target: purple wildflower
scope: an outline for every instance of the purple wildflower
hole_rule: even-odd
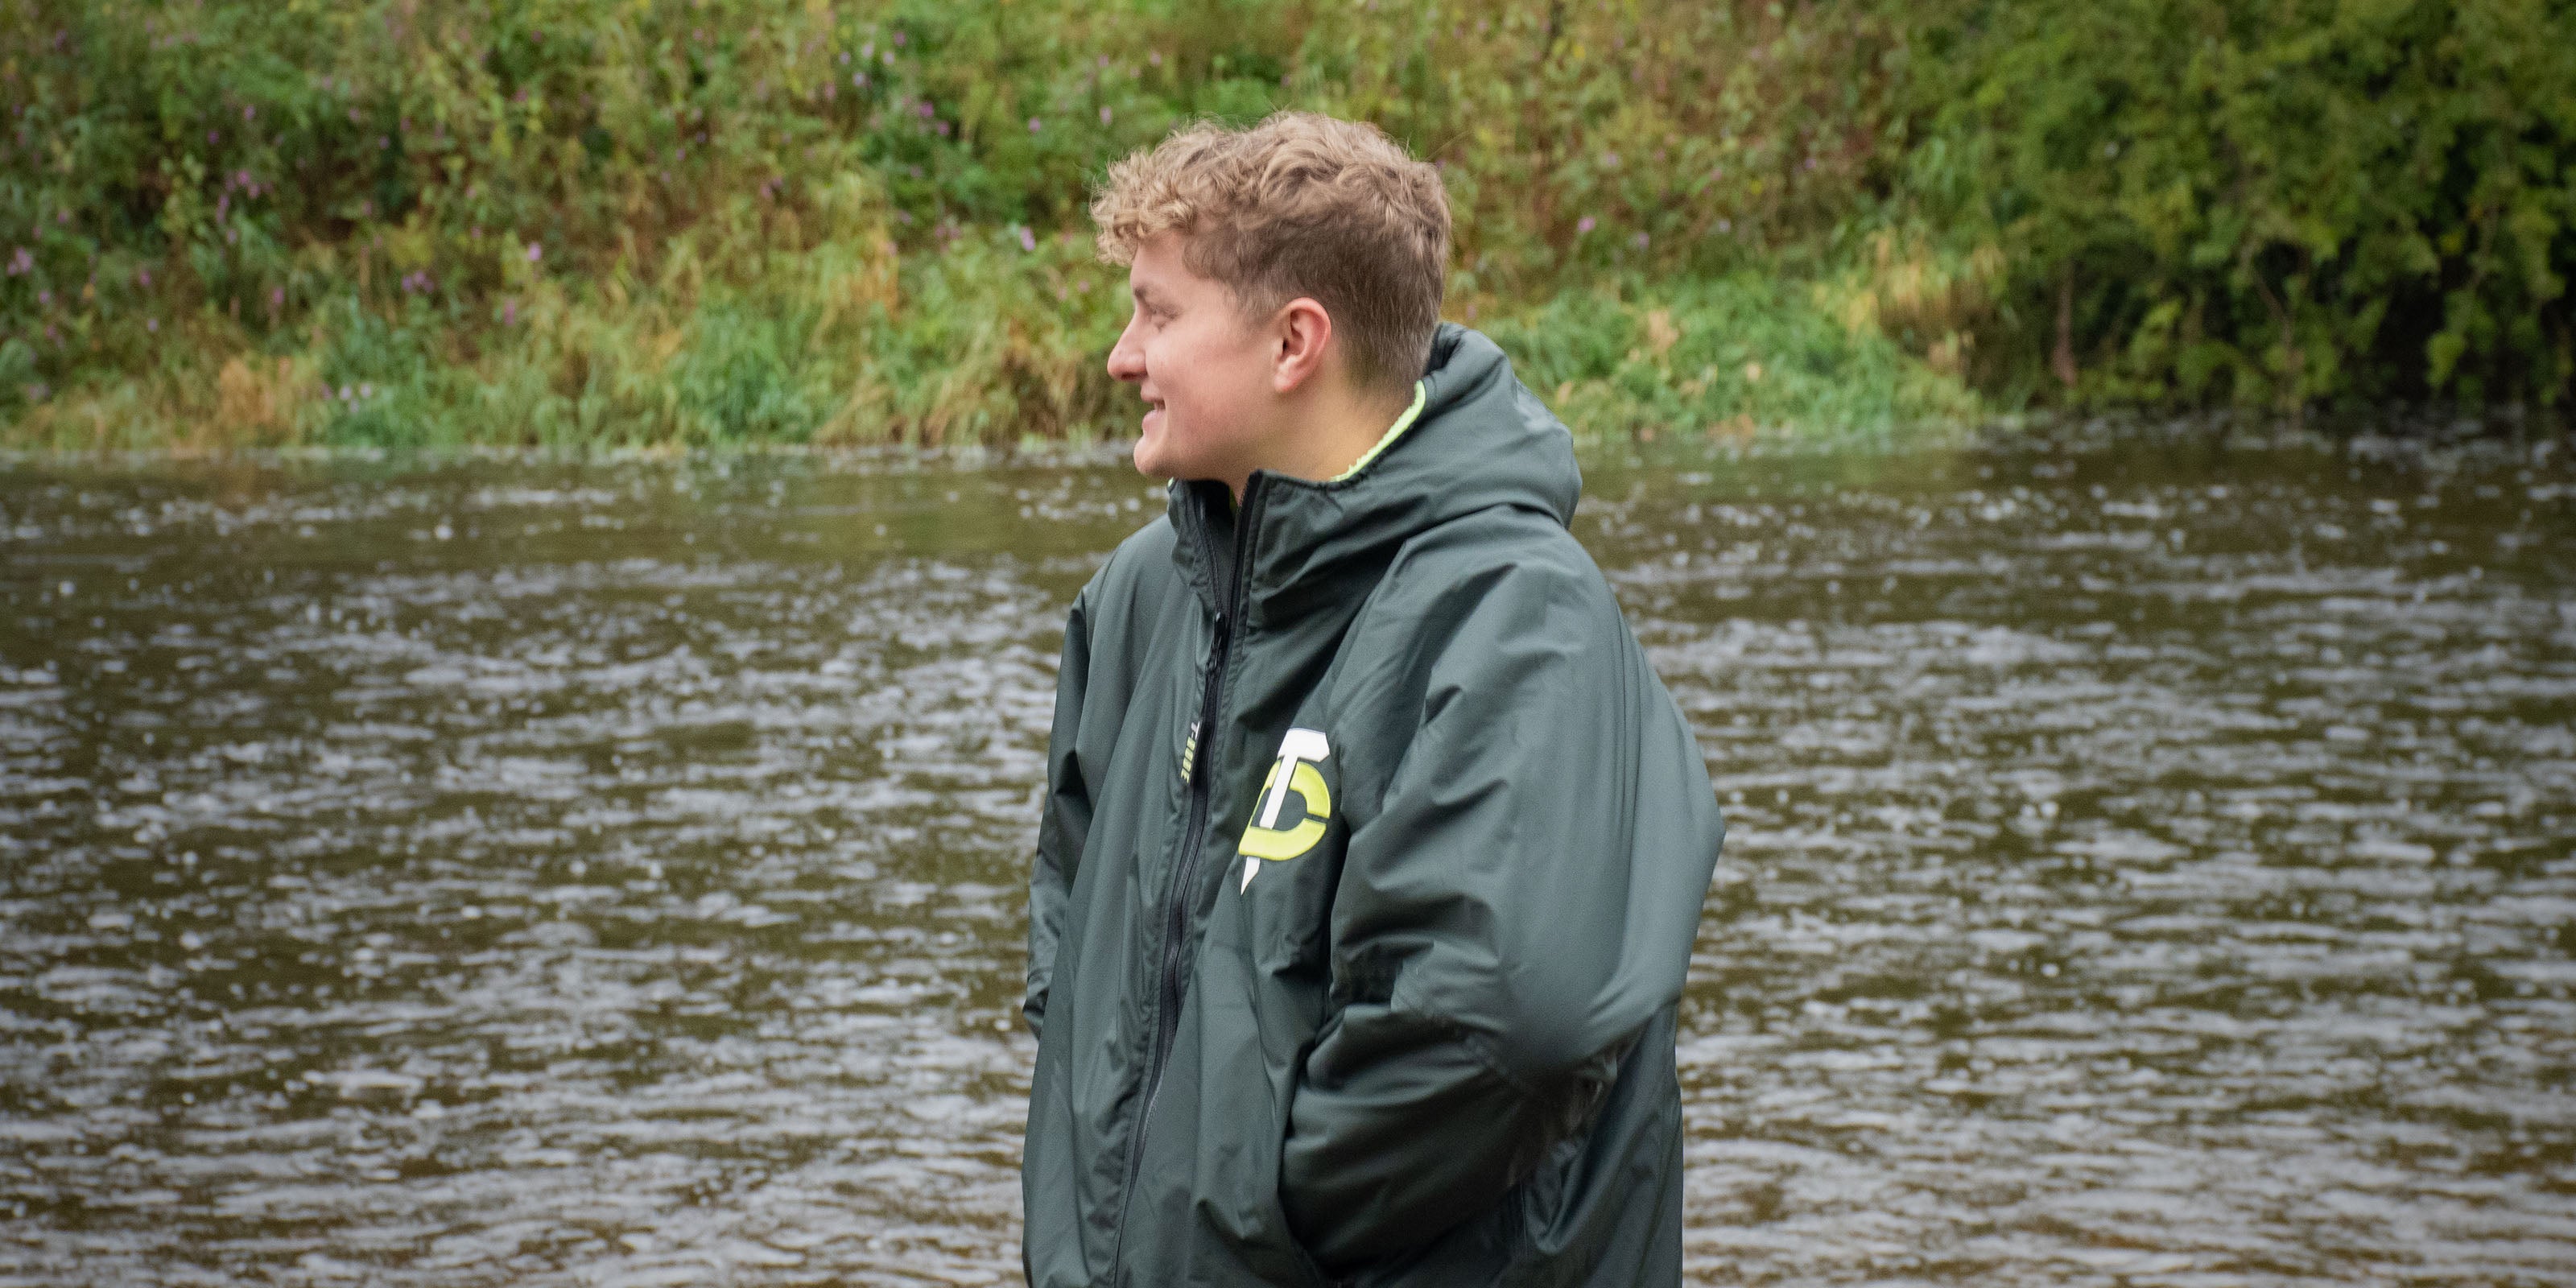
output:
[[[528,244],[526,251],[526,258],[529,263],[539,263],[542,258],[542,245],[538,242],[533,241]]]
[[[147,318],[146,325],[147,332],[153,333],[157,333],[158,325],[157,318]]]
[[[1577,234],[1586,234],[1593,230],[1597,224],[1593,216],[1586,215],[1579,219],[1577,225]]]
[[[863,72],[853,74],[852,81],[854,88],[865,88],[869,83],[867,74]]]
[[[31,271],[34,266],[32,255],[28,248],[21,246],[16,249],[7,271],[9,275],[15,276]]]
[[[285,293],[282,287],[274,287],[271,292],[270,301],[272,307],[282,306],[285,299]]]
[[[1034,252],[1036,248],[1036,240],[1033,232],[1030,228],[1023,226],[1018,231],[1019,240],[1025,252]]]
[[[1099,119],[1104,126],[1110,124],[1113,116],[1112,108],[1104,104],[1099,110]]]
[[[895,46],[900,47],[904,46],[907,42],[907,34],[900,30],[898,30],[892,34],[892,42]]]
[[[1040,132],[1042,128],[1042,119],[1033,115],[1027,122],[1029,131],[1034,134]]]
[[[503,322],[505,326],[516,324],[516,307],[515,300],[506,300],[504,304],[503,317]]]

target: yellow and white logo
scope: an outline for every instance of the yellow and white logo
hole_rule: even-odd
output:
[[[1330,748],[1325,733],[1305,728],[1291,728],[1283,738],[1278,757],[1265,781],[1258,813],[1245,827],[1238,850],[1245,862],[1239,890],[1247,890],[1262,861],[1284,861],[1304,855],[1323,837],[1332,807],[1330,793],[1317,766],[1329,758]],[[1292,788],[1303,801],[1304,818],[1288,828],[1279,827],[1285,801]]]

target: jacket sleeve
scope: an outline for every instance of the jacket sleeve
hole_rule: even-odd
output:
[[[1064,929],[1072,881],[1079,866],[1092,815],[1091,793],[1075,753],[1090,661],[1089,592],[1087,587],[1069,613],[1060,665],[1046,764],[1046,778],[1038,839],[1031,874],[1026,988],[1022,1009],[1033,1033],[1042,1029],[1057,954]]]
[[[1388,780],[1380,812],[1353,829],[1333,909],[1333,1004],[1293,1091],[1281,1168],[1282,1203],[1295,1233],[1321,1264],[1338,1274],[1421,1246],[1503,1198],[1555,1144],[1584,1129],[1641,1028],[1678,998],[1718,845],[1719,825],[1703,761],[1677,710],[1653,675],[1596,571],[1543,562],[1490,571],[1449,591],[1407,627],[1417,642],[1407,678],[1381,687],[1419,699],[1410,741]]]

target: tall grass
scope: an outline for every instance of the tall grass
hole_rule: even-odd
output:
[[[2238,0],[2052,26],[2059,3],[1808,6],[1591,0],[1488,6],[1409,0],[0,0],[0,443],[21,445],[983,443],[1115,433],[1135,411],[1099,367],[1123,316],[1123,281],[1091,260],[1083,205],[1105,162],[1199,116],[1241,121],[1290,105],[1376,120],[1444,170],[1458,219],[1449,315],[1492,331],[1583,432],[1740,434],[1770,424],[1872,434],[2006,404],[2176,400],[2290,407],[2355,392],[2553,399],[2566,390],[2576,213],[2566,205],[2574,104],[2545,90],[2576,44],[2576,21],[2493,0],[2328,15],[2299,0],[2280,30]],[[2410,153],[2344,149],[2330,165],[2287,165],[2383,80],[2405,90],[2399,117],[2442,126]]]
[[[1123,280],[1091,259],[1086,186],[1108,160],[1198,116],[1243,121],[1291,104],[1377,119],[1445,169],[1459,214],[1451,315],[1494,330],[1590,431],[1723,429],[1794,419],[1873,431],[1971,404],[1875,333],[1831,326],[1807,297],[1768,278],[1855,189],[1874,77],[1838,86],[1826,71],[1869,59],[1871,30],[1747,6],[1563,5],[1499,11],[1430,4],[979,0],[826,5],[798,0],[375,0],[361,4],[0,0],[0,93],[8,113],[0,212],[0,440],[51,446],[988,442],[1112,433],[1134,413],[1099,365],[1124,316]]]

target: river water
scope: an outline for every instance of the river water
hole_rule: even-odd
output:
[[[762,458],[677,464],[8,464],[0,481],[0,1284],[978,1284],[1016,1279],[1018,1134],[1032,1045],[1016,1022],[1024,880],[1063,607],[1108,549],[1161,502],[1124,469]],[[1732,826],[1683,1015],[1690,1273],[1698,1283],[2576,1283],[2576,473],[2546,451],[2248,450],[2165,436],[2050,450],[1595,462],[1578,524],[1700,736]]]

